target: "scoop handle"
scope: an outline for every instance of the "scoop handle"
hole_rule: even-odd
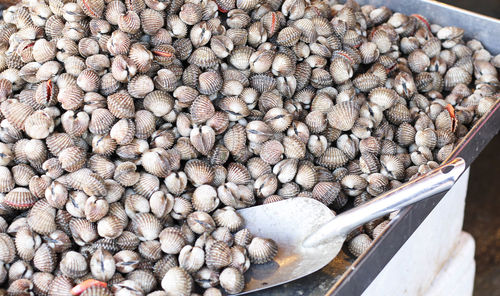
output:
[[[456,158],[442,165],[431,171],[399,187],[389,191],[359,206],[342,213],[336,216],[313,233],[306,238],[303,243],[303,247],[314,247],[326,242],[334,238],[347,235],[353,229],[366,223],[417,202],[447,190],[451,188],[466,168],[466,162],[461,158]]]

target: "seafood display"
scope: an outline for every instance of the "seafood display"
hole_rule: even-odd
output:
[[[297,197],[315,198],[337,213],[359,205],[429,171],[444,162],[468,131],[500,99],[498,74],[500,55],[494,56],[477,40],[463,40],[464,29],[432,24],[422,15],[404,15],[384,7],[362,6],[350,0],[344,4],[312,0],[25,0],[4,10],[0,26],[0,282],[2,295],[198,295],[211,296],[240,293],[245,287],[244,274],[252,264],[267,264],[280,252],[272,237],[255,237],[236,210]],[[391,216],[370,222],[350,234],[345,247],[352,256],[359,257],[390,222]]]

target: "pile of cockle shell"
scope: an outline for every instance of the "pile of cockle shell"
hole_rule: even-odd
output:
[[[243,273],[252,265],[271,261],[278,251],[272,238],[252,237],[236,209],[298,197],[315,198],[340,213],[348,203],[356,206],[419,175],[424,174],[444,161],[475,121],[498,100],[500,56],[493,57],[476,39],[464,43],[462,28],[431,25],[422,15],[402,15],[383,7],[361,6],[350,0],[344,5],[302,0],[27,0],[4,11],[0,27],[0,279],[9,295],[69,295],[74,285],[81,295],[215,295],[239,293],[244,287]],[[354,232],[348,242],[349,252],[358,257],[389,222],[381,218]],[[90,279],[107,283],[83,285]]]

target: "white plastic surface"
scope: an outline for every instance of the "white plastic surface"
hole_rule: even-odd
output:
[[[426,291],[425,296],[440,296],[444,295],[465,296],[473,295],[473,288],[475,269],[474,253],[475,249],[475,242],[472,236],[468,233],[462,232],[459,237],[458,242],[454,251],[439,273],[435,278],[427,292]]]
[[[437,282],[433,283],[453,254],[459,242],[463,222],[469,170],[467,170],[433,210],[364,292],[362,296],[413,295],[425,295],[440,286]],[[468,283],[460,283],[466,286],[472,286],[473,280],[473,273],[467,277],[459,273],[455,274],[448,272],[448,278],[452,277],[456,287],[457,280],[464,281],[468,278]],[[472,291],[467,294],[456,294],[452,293],[438,294],[428,294],[433,296],[438,295],[472,295]],[[473,261],[473,250],[469,257]]]

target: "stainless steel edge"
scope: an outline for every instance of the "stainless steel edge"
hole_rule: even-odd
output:
[[[369,4],[376,6],[385,6],[396,12],[400,12],[406,14],[412,14],[417,13],[427,18],[431,23],[435,23],[444,26],[457,26],[462,28],[466,31],[464,35],[466,39],[475,39],[480,40],[485,48],[495,55],[500,53],[500,20],[469,11],[436,1],[428,0],[411,0],[407,1],[401,0],[356,0],[361,5]],[[492,0],[492,4],[498,0]]]
[[[383,268],[397,252],[439,202],[446,192],[443,192],[406,208],[400,211],[396,218],[392,220],[379,236],[375,239],[367,252],[356,258],[349,268],[337,280],[337,274],[330,275],[336,279],[333,285],[326,294],[329,296],[345,296],[360,295],[365,290]],[[457,146],[445,162],[457,157],[463,158],[466,162],[468,168],[475,159],[486,146],[500,131],[500,99],[492,107],[471,129]],[[333,262],[332,266],[344,266],[345,262]],[[318,295],[325,295],[325,293],[317,294]]]
[[[402,185],[402,186],[387,192],[359,206],[346,211],[336,216],[329,222],[322,226],[308,237],[303,244],[306,247],[315,247],[338,237],[345,236],[355,228],[383,216],[412,204],[450,189],[465,170],[466,164],[462,158],[457,158],[444,164],[430,172]]]
[[[251,295],[268,296],[282,296],[293,295],[316,296],[326,295],[345,296],[360,295],[395,254],[438,203],[445,194],[445,191],[429,199],[419,202],[400,211],[399,215],[384,229],[383,234],[376,238],[367,252],[355,259],[343,251],[328,265],[323,269],[301,279],[276,287],[254,293]],[[500,20],[472,12],[435,1],[425,0],[355,0],[361,5],[370,4],[376,6],[385,6],[396,12],[411,14],[417,13],[427,18],[430,22],[445,26],[458,26],[465,29],[465,40],[473,38],[477,39],[493,54],[500,54]],[[468,167],[500,129],[500,101],[499,101],[480,119],[450,156],[448,160],[457,157],[464,158]]]

